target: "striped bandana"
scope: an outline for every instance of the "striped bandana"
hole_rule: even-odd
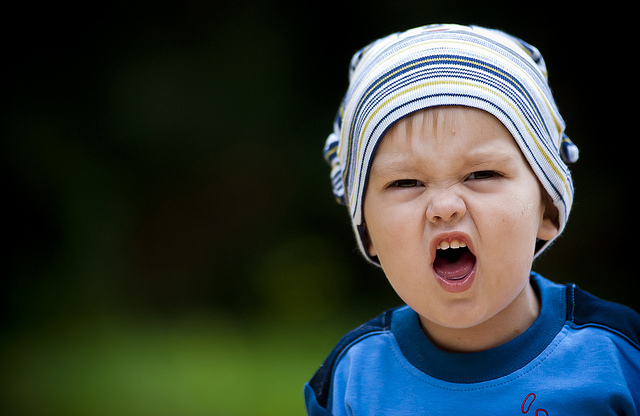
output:
[[[371,261],[378,264],[377,258],[370,257],[363,243],[363,204],[369,171],[378,142],[396,121],[416,111],[436,106],[455,105],[472,107],[486,111],[501,121],[513,136],[538,179],[558,209],[560,233],[566,224],[573,198],[573,184],[567,164],[577,161],[578,149],[564,134],[565,123],[559,113],[548,85],[545,62],[536,48],[503,32],[474,26],[444,25],[429,25],[390,35],[368,45],[353,56],[349,73],[350,84],[334,123],[334,132],[328,136],[324,150],[325,157],[331,166],[331,177],[334,194],[338,201],[348,207],[361,251]],[[550,241],[538,249],[536,255],[549,245]]]

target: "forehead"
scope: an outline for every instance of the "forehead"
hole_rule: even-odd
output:
[[[375,154],[372,167],[393,164],[396,169],[414,160],[424,160],[424,158],[446,158],[465,163],[478,163],[484,160],[511,159],[524,159],[518,146],[510,133],[502,123],[492,115],[482,110],[469,107],[448,106],[446,107],[436,107],[418,111],[396,122],[388,131],[381,140]]]

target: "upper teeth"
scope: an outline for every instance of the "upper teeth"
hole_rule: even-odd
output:
[[[443,241],[438,244],[437,249],[445,250],[451,248],[455,249],[463,247],[466,247],[466,243],[463,242],[455,239],[449,242],[447,241]]]

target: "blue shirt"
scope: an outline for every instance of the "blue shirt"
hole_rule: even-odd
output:
[[[541,300],[540,315],[529,329],[511,341],[489,350],[470,353],[451,353],[436,348],[422,332],[417,314],[407,306],[390,310],[346,335],[338,344],[304,389],[308,415],[464,415],[489,414],[512,415],[637,415],[640,407],[640,315],[627,307],[599,299],[572,285],[558,285],[532,273],[531,281]]]

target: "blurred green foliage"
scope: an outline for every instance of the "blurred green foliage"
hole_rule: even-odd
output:
[[[202,317],[156,320],[131,319],[115,322],[75,322],[60,331],[35,334],[12,340],[10,347],[2,350],[3,414],[18,415],[168,415],[184,414],[195,415],[286,415],[302,414],[301,387],[315,370],[317,358],[327,353],[331,340],[339,335],[334,327],[316,325],[313,332],[302,326],[284,327],[264,325],[248,329],[218,316],[214,319]]]
[[[334,203],[321,150],[347,83],[347,65],[352,54],[368,42],[393,31],[434,22],[471,23],[500,28],[521,37],[540,48],[547,62],[551,85],[568,126],[568,134],[581,149],[581,159],[573,169],[576,186],[576,204],[564,235],[533,267],[556,282],[573,281],[597,295],[638,308],[635,257],[627,243],[638,230],[629,133],[632,108],[622,104],[626,93],[618,80],[627,79],[629,65],[617,65],[632,40],[618,18],[616,30],[590,23],[608,18],[609,10],[584,10],[580,16],[532,8],[523,13],[511,4],[437,1],[289,3],[281,1],[187,2],[113,2],[81,8],[57,3],[34,9],[24,5],[4,19],[13,19],[19,29],[3,25],[3,38],[7,40],[2,80],[0,123],[5,248],[2,269],[0,352],[0,401],[11,415],[302,414],[302,387],[340,336],[358,323],[400,302],[385,281],[383,274],[360,258],[345,209]]]

